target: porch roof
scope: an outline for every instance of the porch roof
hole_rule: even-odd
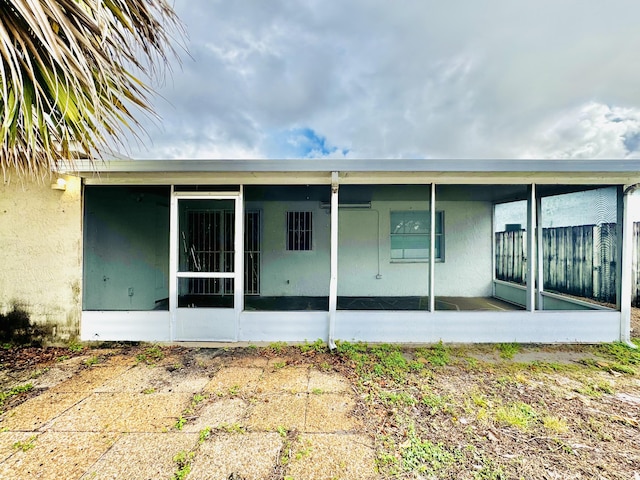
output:
[[[93,165],[86,161],[75,164],[69,171],[86,178],[89,183],[167,183],[168,179],[173,183],[245,183],[249,184],[282,182],[287,183],[326,184],[331,182],[331,172],[339,172],[341,183],[369,183],[379,181],[383,183],[465,183],[488,184],[494,183],[509,184],[535,183],[552,184],[586,184],[619,185],[640,183],[640,160],[566,160],[539,159],[533,160],[511,159],[295,159],[222,159],[200,160],[190,159],[168,160],[129,160],[100,160]]]

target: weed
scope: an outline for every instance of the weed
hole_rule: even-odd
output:
[[[432,394],[428,393],[423,395],[421,399],[421,403],[426,406],[430,408],[430,414],[434,415],[440,411],[445,410],[447,405],[447,400],[446,398],[436,394]]]
[[[313,388],[311,392],[311,393],[315,395],[319,395],[323,393],[324,393],[322,389],[318,388]]]
[[[174,428],[177,430],[182,430],[184,426],[187,422],[187,419],[183,416],[181,415],[177,420],[175,424],[174,423]]]
[[[308,343],[305,339],[305,343],[299,346],[300,351],[304,354],[313,353],[321,353],[326,351],[327,347],[326,342],[325,344],[321,338],[312,343]]]
[[[144,389],[142,393],[145,394],[151,394],[155,393],[156,389],[151,387],[151,388]]]
[[[284,350],[287,345],[286,342],[274,342],[269,344],[266,348],[266,349],[272,353],[277,354],[281,354]]]
[[[191,403],[191,404],[194,408],[196,406],[204,400],[205,400],[206,397],[204,395],[197,393],[193,396]]]
[[[595,398],[600,398],[604,394],[613,394],[614,391],[611,385],[607,381],[601,380],[597,382],[588,381],[583,387],[577,389],[577,392],[590,397]]]
[[[4,404],[6,400],[10,398],[30,391],[34,388],[32,383],[27,383],[27,384],[16,386],[8,391],[4,392],[0,392],[0,407]]]
[[[308,441],[305,441],[304,447],[298,450],[295,455],[295,460],[299,460],[298,461],[307,456],[311,453],[312,449],[312,447],[311,442],[307,440]]]
[[[236,384],[235,384],[231,387],[230,387],[228,392],[230,396],[237,396],[240,392],[240,386]]]
[[[503,359],[512,359],[520,350],[520,345],[517,343],[500,343],[497,347],[500,352],[500,357]]]
[[[286,366],[286,362],[282,361],[280,362],[274,362],[273,365],[273,369],[276,370],[284,368]]]
[[[491,459],[487,459],[482,456],[482,465],[480,469],[475,472],[473,476],[474,480],[506,480],[507,476],[504,471],[500,466],[495,464]]]
[[[331,367],[327,362],[322,362],[319,366],[320,370],[327,372],[328,371],[332,368]]]
[[[280,437],[284,438],[286,437],[288,432],[286,428],[281,425],[278,425],[276,429],[277,433],[281,436]]]
[[[100,358],[97,356],[92,356],[84,361],[84,363],[85,365],[90,367],[99,363],[100,363]]]
[[[68,347],[68,350],[74,353],[78,353],[82,351],[84,348],[84,346],[78,342],[74,341],[70,343]]]
[[[217,429],[224,432],[229,433],[242,434],[246,433],[246,428],[242,425],[238,423],[226,424],[228,423],[223,423],[219,425],[218,425]]]
[[[402,391],[397,392],[382,392],[380,395],[381,400],[386,404],[399,405],[412,406],[416,404],[417,400],[411,395]]]
[[[425,358],[431,365],[439,367],[448,365],[450,362],[450,351],[449,347],[446,347],[441,341],[428,348],[420,348],[416,350],[416,355]]]
[[[435,444],[427,440],[423,440],[416,434],[414,426],[410,425],[408,432],[408,438],[400,447],[400,451],[403,471],[412,472],[433,474],[438,471],[443,469],[454,462],[455,458],[453,454],[447,450],[443,444]]]
[[[58,362],[62,362],[68,360],[70,357],[67,355],[63,355],[56,358],[57,363]]]
[[[183,450],[174,456],[173,461],[177,464],[177,469],[173,476],[174,480],[184,480],[188,476],[191,471],[191,463],[195,454],[194,452],[189,452]]]
[[[254,352],[258,349],[257,345],[253,344],[249,344],[247,347],[247,349],[253,352]]]
[[[26,441],[20,441],[16,442],[13,444],[13,448],[20,450],[25,452],[35,447],[35,442],[37,438],[37,434],[29,437]]]
[[[560,433],[566,433],[568,430],[568,425],[565,420],[558,417],[552,416],[545,416],[542,420],[543,425],[545,429],[555,432]]]
[[[136,356],[136,360],[140,363],[145,363],[148,365],[155,365],[156,363],[164,358],[164,353],[160,347],[156,345],[153,345],[145,348],[144,352],[140,353]]]
[[[505,406],[501,406],[496,409],[496,420],[503,424],[515,427],[521,430],[528,430],[532,423],[536,420],[538,416],[534,409],[528,404],[521,402],[516,402]]]
[[[211,433],[211,427],[207,427],[199,431],[199,438],[198,443],[201,444],[208,439]]]

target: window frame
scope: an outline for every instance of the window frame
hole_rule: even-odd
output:
[[[418,235],[430,237],[430,210],[390,210],[389,217],[389,224],[390,228],[389,235],[389,247],[390,263],[429,263],[429,256],[425,257],[405,258],[393,258],[392,240],[394,236],[401,236],[405,237],[414,235]],[[406,214],[408,213],[422,213],[426,214],[428,219],[427,226],[428,229],[426,233],[417,234],[401,233],[393,233],[393,221],[392,219],[394,214]],[[445,263],[445,219],[443,210],[435,210],[435,244],[439,246],[436,250],[435,263]],[[409,249],[402,249],[403,251]]]

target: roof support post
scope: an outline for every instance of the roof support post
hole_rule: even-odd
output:
[[[639,185],[618,189],[618,243],[619,249],[617,275],[618,275],[617,302],[621,314],[620,323],[620,341],[625,343],[636,349],[636,345],[630,340],[631,297],[632,259],[633,237],[633,221],[630,212],[630,202],[629,196]]]
[[[244,308],[244,213],[243,186],[240,185],[238,195],[235,202],[235,226],[234,249],[235,253],[234,264],[234,273],[235,271],[234,286],[235,330],[235,340],[238,341],[239,329],[240,315]]]
[[[337,305],[338,260],[338,225],[339,201],[338,197],[339,185],[339,176],[337,171],[332,172],[331,195],[330,230],[331,235],[330,258],[330,274],[329,297],[329,322],[328,345],[331,350],[337,348],[334,342],[335,334],[335,324]]]
[[[537,245],[536,255],[537,263],[537,274],[535,287],[537,288],[536,303],[536,309],[543,310],[543,297],[542,293],[544,290],[544,268],[543,237],[543,229],[542,206],[542,200],[540,196],[536,194],[536,208],[535,215],[537,227],[536,233]]]
[[[536,307],[535,303],[536,299],[536,279],[535,274],[536,270],[535,266],[537,257],[536,253],[537,247],[536,236],[536,185],[531,183],[528,187],[527,204],[527,287],[526,310],[531,312],[535,311]]]
[[[429,203],[430,221],[429,258],[429,311],[431,312],[435,311],[435,260],[436,216],[436,184],[432,182],[430,190],[430,205]]]

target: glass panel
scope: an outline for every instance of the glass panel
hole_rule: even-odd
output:
[[[83,310],[123,311],[128,310],[168,310],[169,284],[169,187],[115,186],[99,186],[87,185],[84,192],[83,285]]]
[[[210,200],[194,199],[179,200],[178,206],[179,226],[179,272],[215,272],[230,273],[234,271],[235,201],[230,199],[214,199]]]
[[[234,279],[228,278],[178,278],[178,307],[183,308],[211,308],[213,307],[234,308]]]

